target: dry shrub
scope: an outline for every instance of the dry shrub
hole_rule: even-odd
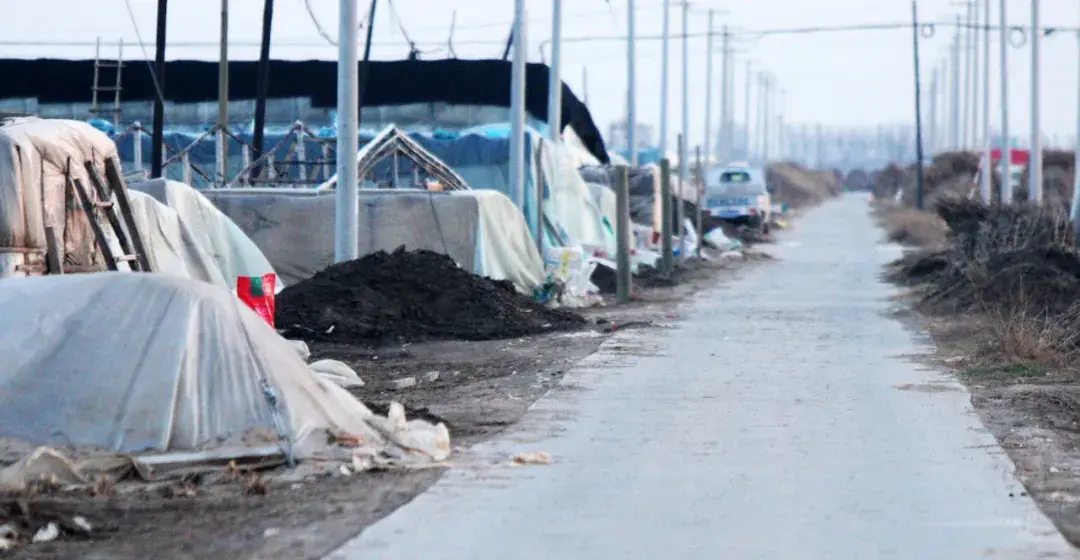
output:
[[[883,207],[881,218],[889,240],[893,242],[912,246],[928,248],[939,248],[944,246],[947,238],[948,227],[943,219],[935,213],[899,206]]]
[[[888,272],[889,277],[898,283],[920,287],[920,308],[931,313],[963,314],[983,320],[983,336],[977,354],[988,360],[1018,363],[1034,363],[1051,367],[1061,366],[1079,355],[1080,340],[1080,262],[1072,226],[1061,208],[1017,204],[1009,206],[988,206],[973,200],[946,200],[939,203],[936,211],[949,228],[945,249],[911,254],[893,263]]]
[[[807,207],[818,204],[841,193],[843,187],[841,177],[836,172],[811,170],[794,163],[779,163],[768,166],[766,171],[768,183],[773,187],[773,202],[786,204],[794,208]]]
[[[975,356],[985,363],[1034,364],[1050,368],[1066,367],[1077,357],[1080,340],[1080,332],[1075,329],[1076,310],[1071,311],[1065,316],[1054,316],[1044,310],[1027,307],[1012,308],[991,304],[985,312],[983,324],[984,328],[978,340]]]

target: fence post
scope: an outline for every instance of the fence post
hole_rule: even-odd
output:
[[[661,222],[662,272],[670,275],[673,265],[672,242],[672,210],[671,205],[672,201],[670,160],[665,157],[660,162],[661,205],[660,203]]]
[[[629,188],[629,168],[625,166],[616,166],[616,229],[617,243],[616,260],[617,270],[616,303],[626,303],[630,301],[630,286],[631,282],[630,259]]]

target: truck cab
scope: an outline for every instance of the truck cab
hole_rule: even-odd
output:
[[[771,198],[764,169],[752,167],[742,163],[734,163],[715,168],[706,174],[703,212],[712,219],[726,221],[738,226],[746,226],[768,234],[772,208]]]

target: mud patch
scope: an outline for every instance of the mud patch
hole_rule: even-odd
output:
[[[964,390],[961,387],[950,384],[939,384],[931,383],[929,384],[907,384],[894,386],[894,388],[902,391],[906,391],[922,393],[935,393],[956,392]]]

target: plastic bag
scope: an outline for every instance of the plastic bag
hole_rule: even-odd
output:
[[[271,272],[260,277],[237,277],[237,296],[246,304],[273,327],[275,323],[275,292],[274,288],[276,275]]]

